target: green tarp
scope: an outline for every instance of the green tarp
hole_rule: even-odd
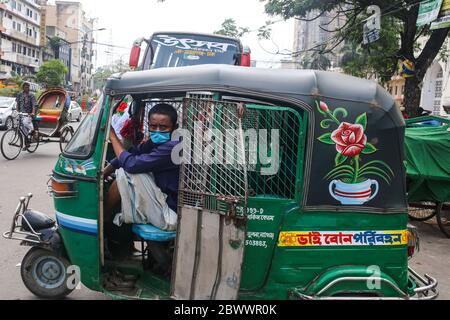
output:
[[[408,198],[410,202],[421,201],[429,201],[446,202],[450,201],[450,132],[447,131],[450,126],[442,126],[440,127],[432,127],[410,128],[406,128],[405,150],[408,184]]]

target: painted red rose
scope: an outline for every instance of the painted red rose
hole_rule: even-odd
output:
[[[344,122],[339,127],[336,131],[333,132],[331,138],[336,144],[337,151],[344,156],[349,157],[354,157],[360,154],[366,146],[367,142],[367,137],[364,133],[364,129],[362,125],[356,124],[352,124]]]

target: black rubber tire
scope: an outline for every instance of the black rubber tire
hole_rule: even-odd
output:
[[[27,152],[31,153],[31,154],[36,152],[40,144],[40,135],[37,141],[38,142],[32,142],[30,143],[30,147],[27,148]]]
[[[80,113],[77,119],[77,122],[81,122],[82,116],[82,114]]]
[[[67,269],[71,264],[65,259],[56,255],[54,252],[37,247],[32,247],[28,252],[23,259],[21,266],[21,276],[24,283],[28,290],[36,296],[45,299],[62,299],[71,293],[75,289],[69,289],[67,286]],[[53,262],[53,265],[57,265],[64,266],[64,269],[58,268],[57,274],[58,278],[57,286],[53,288],[46,288],[40,284],[36,279],[38,271],[46,272],[42,270],[37,270],[41,265],[41,259],[47,259]],[[41,267],[45,269],[45,264]]]
[[[12,117],[8,117],[5,122],[5,129],[8,130],[13,129],[14,127],[14,121]]]
[[[447,238],[450,238],[450,203],[441,203],[438,205],[437,214],[437,219],[438,225],[440,229],[444,234]]]
[[[64,150],[67,145],[73,137],[74,135],[74,131],[72,127],[67,127],[63,129],[60,136],[60,142],[59,140],[60,147],[60,151],[63,152],[64,152]],[[66,138],[69,137],[69,139]]]
[[[22,134],[18,133],[16,129],[11,129],[7,131],[6,131],[2,137],[0,144],[0,146],[1,152],[4,158],[11,161],[17,159],[17,158],[20,154],[23,148],[24,144],[23,138]],[[10,135],[13,134],[15,138],[13,139],[17,139],[15,143],[18,143],[17,147],[17,154],[10,155],[5,153],[6,145],[4,145],[10,143],[6,141],[9,134]]]
[[[420,203],[411,203],[409,204],[408,213],[410,220],[415,221],[423,222],[428,220],[432,218],[437,214],[437,210],[438,204],[436,204],[432,202],[424,202]],[[420,205],[422,205],[427,207],[429,208],[421,208]]]

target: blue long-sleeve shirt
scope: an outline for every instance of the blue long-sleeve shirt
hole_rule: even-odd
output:
[[[177,204],[179,184],[179,166],[174,164],[172,161],[171,156],[173,148],[180,142],[176,141],[170,141],[161,145],[156,145],[150,140],[136,147],[132,147],[129,151],[124,151],[120,156],[120,157],[113,160],[111,162],[115,169],[123,168],[128,174],[153,173],[156,185],[167,195],[167,204],[173,211],[177,212]]]

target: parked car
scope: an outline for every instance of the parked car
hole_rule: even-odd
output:
[[[15,98],[4,97],[0,97],[0,129],[9,129],[13,127],[14,123],[14,119],[16,116],[15,107],[16,109],[16,102]]]
[[[68,118],[69,116],[69,121],[73,121],[75,120],[79,122],[81,121],[82,117],[82,109],[78,103],[73,101],[72,101],[69,109],[69,113]]]

